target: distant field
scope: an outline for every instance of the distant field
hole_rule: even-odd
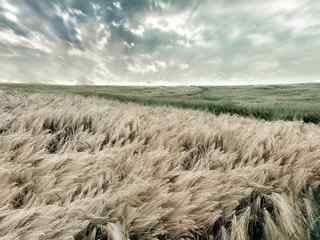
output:
[[[308,123],[320,123],[320,84],[281,85],[277,86],[254,86],[232,87],[131,87],[109,86],[67,86],[8,84],[1,84],[0,89],[14,89],[32,93],[37,92],[42,93],[67,94],[78,94],[84,96],[95,96],[127,102],[132,102],[141,103],[147,105],[165,105],[183,108],[188,108],[212,112],[216,114],[225,113],[237,114],[243,116],[251,116],[259,119],[272,120],[301,120]]]

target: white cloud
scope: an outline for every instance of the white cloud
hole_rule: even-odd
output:
[[[190,10],[187,6],[178,8],[177,1],[153,1],[152,10],[145,8],[139,12],[130,13],[130,6],[125,9],[119,1],[103,1],[99,4],[94,4],[89,0],[93,10],[72,8],[69,0],[65,5],[54,5],[46,1],[39,1],[39,9],[44,6],[49,6],[38,14],[26,1],[0,0],[0,15],[12,23],[10,27],[0,29],[0,60],[5,69],[0,78],[11,79],[28,78],[46,82],[49,75],[50,80],[72,83],[83,82],[102,84],[109,80],[118,85],[120,79],[127,83],[143,82],[150,84],[169,82],[190,84],[205,83],[233,83],[264,82],[268,79],[296,79],[304,77],[307,81],[320,75],[317,65],[320,31],[320,4],[313,0],[270,0],[204,1],[190,17]],[[64,21],[62,25],[52,21],[57,17]],[[23,76],[18,72],[27,72]],[[27,57],[31,61],[24,61]]]
[[[320,22],[318,18],[314,13],[310,12],[305,12],[302,14],[296,14],[292,16],[285,16],[281,15],[276,17],[275,20],[276,26],[280,27],[284,29],[288,30],[297,36],[310,35],[314,35],[315,31],[315,29],[310,29],[316,27],[320,28]]]
[[[101,6],[99,4],[91,3],[91,5],[95,12],[99,11],[100,9],[101,11]],[[111,8],[111,10],[112,10],[112,9]]]
[[[143,65],[136,63],[134,64],[128,64],[127,68],[129,72],[141,74],[151,73],[155,73],[159,71],[158,70],[154,64]]]
[[[49,41],[39,34],[33,33],[30,38],[28,38],[15,34],[13,30],[7,29],[0,29],[0,42],[5,44],[9,46],[9,47],[12,46],[24,48],[28,48],[30,49],[42,51],[46,53],[51,53],[52,51],[52,46],[53,44],[49,42]]]
[[[136,45],[132,42],[128,43],[129,42],[125,41],[123,43],[128,49],[129,47],[129,49],[134,47]]]
[[[140,37],[143,37],[144,31],[145,33],[145,28],[141,25],[140,25],[136,28],[130,28],[129,30],[131,33]]]
[[[3,11],[2,13],[4,17],[10,21],[15,23],[19,23],[18,17],[16,16],[20,13],[19,8],[11,4],[6,0],[0,0],[0,10],[2,7]]]
[[[5,11],[9,11],[11,13],[15,14],[19,13],[19,8],[14,5],[8,2],[10,1],[7,0],[0,0],[0,7],[4,9]]]
[[[280,64],[276,61],[263,61],[261,62],[255,62],[253,65],[254,70],[257,72],[267,72],[271,73],[272,71],[276,71],[278,69],[279,65]]]
[[[122,24],[115,21],[112,21],[111,24],[113,27],[119,28]]]
[[[106,47],[111,36],[111,34],[108,28],[105,24],[101,23],[98,24],[97,33],[97,48],[98,50],[102,50]]]
[[[4,15],[4,17],[10,21],[17,23],[19,22],[19,21],[16,15],[10,12],[6,12],[2,15]]]
[[[223,61],[221,57],[217,57],[219,58],[213,58],[207,61],[208,64],[213,65],[219,65],[223,63]]]
[[[77,48],[71,48],[67,50],[67,55],[74,56],[79,56],[79,57],[84,55],[83,51]]]
[[[178,15],[166,16],[162,16],[150,15],[145,18],[144,23],[145,26],[165,32],[169,32],[174,31],[181,32],[181,34],[184,34],[185,29],[182,27],[186,25],[186,15],[184,14],[180,14]]]
[[[235,40],[239,38],[241,34],[241,31],[239,27],[233,27],[233,30],[232,28],[229,34],[228,37],[230,40]]]
[[[121,9],[122,9],[121,3],[119,2],[113,2],[113,4],[116,8]]]
[[[191,25],[187,22],[189,15],[185,13],[180,14],[170,15],[159,16],[155,15],[150,15],[145,18],[143,24],[143,28],[155,29],[161,32],[170,32],[174,33],[184,39],[178,43],[178,44],[187,46],[191,42],[198,42],[202,40],[201,35],[204,29],[203,25],[195,27]],[[185,41],[184,44],[182,41]]]
[[[75,30],[77,35],[77,38],[85,49],[92,51],[101,51],[107,48],[109,42],[111,37],[111,33],[109,28],[106,23],[105,23],[101,20],[97,18],[89,22],[81,23],[75,22],[74,27]]]
[[[150,61],[146,61],[146,59],[136,59],[133,63],[129,63],[127,67],[127,69],[128,71],[136,74],[140,74],[155,73],[165,70],[168,66],[166,62],[160,60],[156,60],[151,62]]]
[[[189,64],[184,64],[186,63],[182,64],[178,64],[178,68],[181,70],[186,70],[190,68]]]
[[[163,61],[157,60],[156,59],[155,63],[158,67],[160,69],[166,69],[167,67],[167,63]]]
[[[56,15],[62,18],[63,22],[67,25],[75,24],[76,23],[76,19],[75,18],[71,13],[73,11],[67,10],[66,12],[64,8],[63,10],[59,5],[55,5],[55,7]]]
[[[264,5],[264,9],[267,13],[271,14],[284,13],[291,13],[296,11],[302,8],[305,3],[309,1],[301,0],[272,0],[268,2],[265,2]]]
[[[247,37],[251,42],[254,46],[259,47],[263,45],[272,44],[274,41],[273,37],[269,35],[265,34],[262,34],[254,33],[252,34],[251,34]]]
[[[81,16],[86,16],[86,14],[82,11],[78,9],[73,8],[69,8],[68,10],[70,14],[71,13],[72,15]]]

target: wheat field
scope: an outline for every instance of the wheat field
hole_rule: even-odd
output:
[[[0,240],[49,239],[101,240],[150,239],[157,240],[172,239],[248,240],[258,239],[273,240],[283,239],[298,240],[311,238],[310,227],[318,215],[320,192],[320,127],[313,124],[280,121],[270,122],[228,115],[216,116],[208,113],[190,110],[180,110],[168,107],[150,107],[114,102],[92,97],[42,95],[38,94],[24,95],[20,93],[1,91],[0,98]]]

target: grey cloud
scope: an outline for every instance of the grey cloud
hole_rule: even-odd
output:
[[[307,0],[272,0],[268,1],[256,0],[220,0],[216,1],[202,0],[89,0],[5,0],[0,3],[0,63],[3,70],[0,75],[0,81],[41,82],[75,84],[133,84],[141,82],[154,84],[173,81],[177,84],[196,84],[202,81],[209,84],[223,83],[257,83],[289,81],[319,81],[320,71],[316,63],[319,59],[320,21],[320,5],[317,1]]]

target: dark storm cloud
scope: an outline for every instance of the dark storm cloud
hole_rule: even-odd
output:
[[[309,0],[272,0],[268,1],[256,0],[220,0],[214,1],[202,0],[44,0],[0,0],[0,63],[3,69],[0,74],[0,81],[41,82],[75,84],[141,84],[145,83],[156,84],[229,84],[319,81],[320,72],[316,63],[319,59],[320,21],[320,2]]]

